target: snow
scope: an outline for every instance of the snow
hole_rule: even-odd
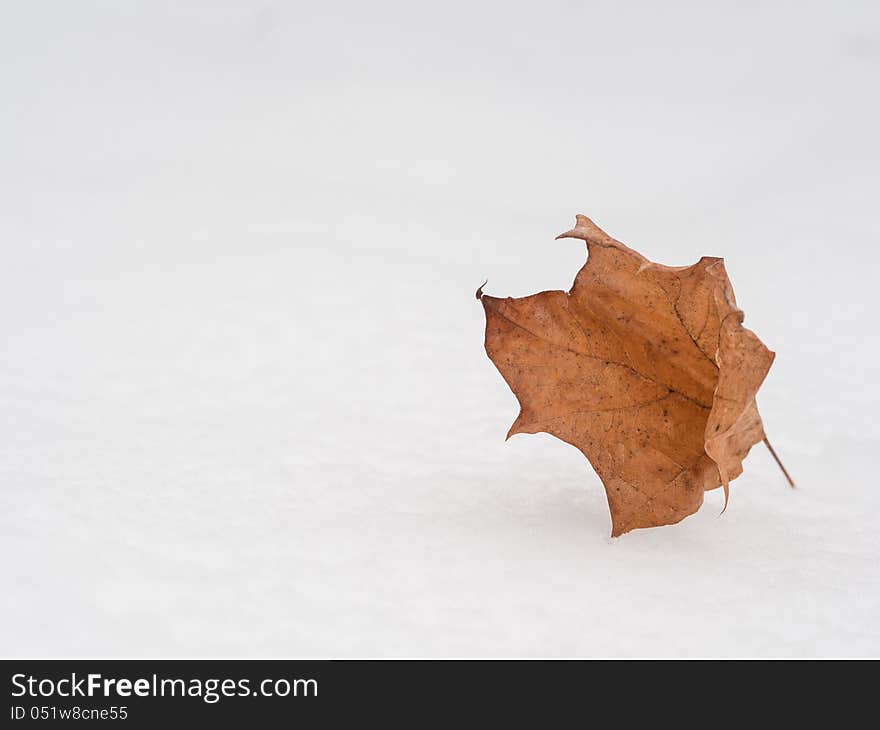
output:
[[[880,652],[880,508],[874,461],[880,447],[877,327],[870,323],[877,289],[880,27],[878,5],[826,1],[804,7],[731,1],[699,8],[649,4],[407,4],[119,3],[7,3],[0,12],[0,261],[0,516],[0,653],[20,656],[877,656]],[[488,275],[487,293],[513,296],[569,286],[586,255],[579,241],[554,241],[580,211],[657,262],[687,265],[703,255],[723,255],[748,324],[778,355],[758,400],[769,436],[799,485],[792,492],[763,446],[754,448],[723,517],[720,491],[681,524],[609,538],[610,520],[601,484],[581,453],[547,435],[505,437],[517,403],[482,349],[483,314],[472,293]]]

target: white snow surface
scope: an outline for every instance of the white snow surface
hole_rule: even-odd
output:
[[[880,163],[880,7],[875,3],[434,3],[6,2],[0,10],[0,521],[0,653],[8,657],[880,656],[880,514],[876,462],[880,447],[877,324]],[[763,446],[754,447],[721,518],[722,494],[711,492],[700,512],[675,526],[637,531],[613,540],[603,486],[579,451],[544,434],[503,439],[517,412],[517,401],[483,351],[484,316],[473,292],[486,276],[492,296],[568,288],[587,255],[581,242],[552,238],[569,227],[580,212],[653,260],[674,266],[723,255],[748,325],[778,354],[758,400],[768,434],[799,485],[792,492]]]

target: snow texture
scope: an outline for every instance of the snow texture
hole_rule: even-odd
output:
[[[0,11],[0,343],[0,583],[0,652],[9,657],[226,656],[880,656],[880,514],[875,461],[880,450],[877,324],[880,16],[877,3],[529,3],[401,3],[93,2],[5,3]],[[482,350],[484,318],[473,291],[488,276],[487,292],[500,297],[569,287],[586,254],[577,240],[554,241],[580,211],[655,261],[675,265],[723,255],[748,325],[779,354],[758,400],[769,436],[799,484],[792,492],[762,445],[752,450],[723,517],[721,490],[709,494],[702,510],[678,525],[609,538],[610,518],[600,481],[580,452],[546,435],[503,437],[517,413],[516,400]]]

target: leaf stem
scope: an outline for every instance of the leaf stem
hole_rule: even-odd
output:
[[[787,480],[791,488],[795,489],[795,484],[776,452],[765,435],[763,441]]]

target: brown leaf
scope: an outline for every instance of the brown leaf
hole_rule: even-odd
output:
[[[547,432],[582,450],[604,483],[611,512],[613,537],[637,528],[672,524],[699,510],[704,491],[724,486],[726,507],[729,482],[742,473],[742,461],[754,444],[766,437],[754,397],[775,357],[752,332],[742,326],[743,319],[721,258],[705,257],[690,267],[670,267],[653,263],[604,232],[588,218],[578,214],[576,227],[557,238],[579,238],[587,242],[589,256],[569,292],[549,291],[521,298],[495,298],[478,292],[486,313],[485,349],[520,402],[521,410],[508,434]]]

